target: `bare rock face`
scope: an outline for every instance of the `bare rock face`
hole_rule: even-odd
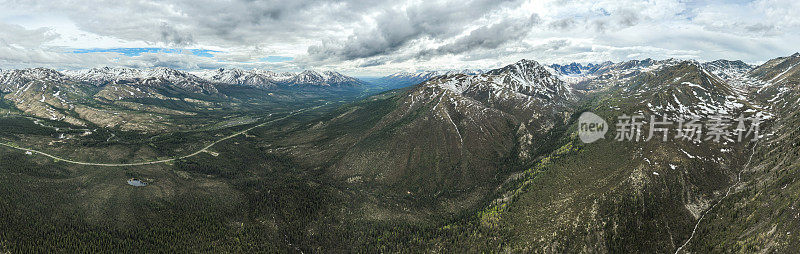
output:
[[[87,125],[85,121],[64,113],[74,108],[74,104],[81,98],[87,96],[89,92],[84,85],[70,80],[64,75],[54,70],[42,68],[36,68],[34,69],[16,70],[5,72],[0,77],[0,90],[7,93],[3,98],[14,103],[19,110],[31,115],[47,119],[64,121],[73,124],[82,126]]]

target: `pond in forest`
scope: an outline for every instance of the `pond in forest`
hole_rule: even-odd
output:
[[[132,178],[127,181],[127,182],[129,185],[139,187],[143,187],[148,185],[149,184],[145,182],[135,178]]]

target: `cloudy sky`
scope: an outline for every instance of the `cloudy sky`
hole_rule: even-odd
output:
[[[164,0],[97,1],[87,0],[0,0],[0,69],[35,67],[41,66],[59,69],[71,69],[104,66],[148,67],[163,66],[187,70],[233,67],[296,71],[304,69],[331,69],[358,76],[380,75],[401,71],[498,67],[524,58],[550,63],[617,61],[648,58],[675,58],[704,60],[739,59],[753,64],[800,51],[800,2],[795,0],[707,1],[660,0],[650,1],[616,0],[594,1],[547,0],[538,1],[498,0],[413,1],[332,0],[328,1],[282,0],[267,1],[251,0]]]

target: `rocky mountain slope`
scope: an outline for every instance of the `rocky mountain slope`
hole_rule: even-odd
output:
[[[746,74],[757,84],[761,84],[753,94],[753,100],[763,104],[768,111],[774,115],[765,127],[764,138],[754,145],[752,159],[745,171],[740,174],[741,181],[734,185],[728,198],[721,201],[719,205],[707,215],[705,221],[699,224],[694,239],[684,249],[691,252],[790,252],[800,247],[800,239],[797,235],[800,224],[797,219],[800,215],[798,200],[795,198],[800,191],[800,184],[796,181],[800,167],[798,163],[800,136],[797,126],[800,122],[800,84],[800,53],[790,56],[773,59]]]
[[[584,144],[574,138],[566,138],[564,146],[533,167],[520,179],[511,183],[508,191],[482,214],[482,222],[485,226],[514,234],[506,248],[521,251],[560,252],[600,251],[647,252],[673,252],[687,240],[695,223],[711,205],[723,197],[727,188],[736,182],[737,172],[744,169],[749,152],[750,142],[737,143],[728,140],[686,139],[674,137],[677,121],[699,117],[708,121],[712,115],[723,114],[734,116],[747,112],[754,114],[762,109],[748,103],[744,94],[736,90],[696,62],[683,61],[668,65],[664,65],[621,80],[617,85],[597,91],[588,107],[614,125],[624,115],[643,115],[643,132],[633,140],[617,140],[619,128],[611,128],[606,138],[592,144]],[[666,141],[662,141],[663,132],[656,131],[653,139],[647,140],[652,115],[656,121],[669,121],[671,128]],[[569,130],[577,130],[577,126],[572,126]],[[573,241],[581,244],[564,244]]]
[[[765,129],[777,114],[758,100],[753,87],[764,87],[752,72],[746,74],[748,86],[738,86],[718,75],[720,69],[694,61],[664,60],[631,61],[598,68],[596,76],[587,77],[586,83],[600,84],[589,93],[577,92],[547,68],[532,61],[523,61],[479,75],[457,75],[437,77],[407,90],[388,93],[340,111],[330,117],[308,126],[311,140],[285,144],[303,161],[313,162],[308,167],[327,165],[326,173],[360,195],[345,217],[373,222],[402,221],[413,223],[452,213],[472,213],[475,219],[451,220],[439,229],[413,236],[428,239],[431,250],[450,250],[501,249],[512,252],[673,252],[686,245],[682,250],[706,250],[703,242],[692,231],[719,202],[727,200],[733,186],[741,186],[740,172],[752,169],[759,155],[751,149],[757,145],[750,137],[739,141],[733,136],[716,140],[704,133],[696,139],[677,137],[674,129],[680,121],[696,117],[707,122],[722,114],[732,121],[741,114],[763,118]],[[595,143],[585,144],[577,140],[577,114],[585,110],[596,113],[613,126],[620,117],[640,114],[673,124],[664,142],[659,131],[654,138],[646,140],[651,119],[643,119],[643,132],[638,140],[617,140],[615,128]],[[794,71],[779,67],[769,79]],[[450,244],[453,236],[469,244]],[[387,242],[385,246],[406,246],[398,242]],[[788,63],[771,63],[777,66],[791,66],[791,59]],[[315,162],[315,158],[335,158]],[[454,209],[452,203],[464,208]]]
[[[47,119],[64,121],[76,125],[83,125],[87,124],[73,110],[81,110],[75,105],[89,96],[97,89],[72,80],[65,75],[54,70],[42,68],[34,68],[36,69],[15,70],[3,72],[0,76],[0,90],[5,94],[4,99],[12,102],[20,110],[31,115]]]
[[[460,213],[475,207],[489,197],[493,188],[524,161],[530,161],[551,145],[545,139],[560,130],[578,98],[566,84],[550,74],[544,67],[533,61],[524,60],[514,64],[479,75],[458,74],[438,77],[418,85],[409,90],[394,91],[342,109],[338,113],[309,126],[307,130],[296,134],[307,138],[301,140],[291,137],[285,141],[288,148],[310,167],[326,167],[327,176],[347,184],[350,188],[366,191],[357,193],[367,196],[354,203],[349,216],[362,216],[373,222],[404,221],[410,222],[432,219],[443,212]]]

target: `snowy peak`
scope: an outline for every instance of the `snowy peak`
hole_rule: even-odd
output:
[[[264,70],[252,69],[254,70],[231,69],[219,69],[214,71],[199,73],[200,76],[212,82],[225,84],[254,86],[263,88],[282,87],[314,87],[318,86],[335,87],[353,87],[363,85],[362,81],[339,73],[334,71],[324,71],[320,72],[312,70],[306,70],[300,73],[291,73],[287,72],[279,73]]]
[[[180,71],[174,69],[163,67],[159,67],[149,71],[146,75],[149,77],[161,78],[169,80],[180,80],[193,79],[197,79],[197,77],[193,75],[186,72]]]
[[[65,75],[55,70],[46,68],[40,68],[35,68],[16,70],[11,70],[3,72],[4,77],[9,78],[39,79],[57,80],[65,78]]]
[[[8,93],[16,90],[28,83],[34,81],[40,81],[63,82],[68,78],[65,75],[55,70],[46,68],[30,68],[32,69],[8,70],[0,73],[0,91]]]
[[[739,60],[733,61],[720,59],[715,61],[703,63],[703,67],[710,72],[723,79],[724,80],[735,83],[742,83],[745,81],[744,79],[749,71],[753,69],[754,67]]]
[[[186,72],[164,67],[160,67],[152,69],[139,69],[115,67],[102,67],[83,70],[66,72],[70,79],[100,87],[104,87],[104,90],[113,90],[114,96],[106,96],[106,97],[118,99],[133,96],[138,96],[131,93],[120,93],[115,91],[135,89],[137,87],[168,88],[166,87],[179,88],[188,92],[197,93],[215,94],[219,92],[211,83],[195,75]],[[127,86],[124,89],[117,86]]]
[[[538,80],[544,78],[550,78],[554,76],[543,66],[536,61],[523,59],[513,64],[511,64],[501,68],[488,71],[486,74],[491,75],[507,75],[516,77],[527,81]]]
[[[724,95],[731,95],[731,87],[718,77],[705,68],[705,65],[695,61],[681,61],[676,64],[663,67],[652,72],[647,75],[638,77],[632,81],[632,85],[627,89],[650,90],[657,90],[661,87],[680,86],[690,84],[695,87],[708,91],[713,91],[716,93]]]
[[[66,72],[70,77],[79,81],[87,82],[96,85],[104,85],[109,83],[122,82],[126,83],[131,82],[136,82],[141,80],[155,78],[177,83],[189,82],[202,82],[202,79],[190,73],[169,68],[163,67],[159,67],[152,69],[139,69],[116,67],[103,67],[99,68],[94,68],[86,70],[70,71]]]
[[[545,67],[535,61],[529,60],[523,60],[498,69],[491,70],[481,75],[464,75],[440,76],[423,84],[428,87],[434,86],[471,97],[489,101],[501,101],[521,99],[527,101],[535,100],[544,103],[554,103],[559,104],[576,99],[575,95],[567,85],[549,72]]]
[[[276,82],[275,73],[266,71],[234,69],[225,69],[221,68],[208,74],[202,77],[208,80],[215,83],[231,84],[236,85],[245,85],[266,88],[274,87]]]
[[[754,67],[740,60],[731,61],[731,60],[720,59],[714,61],[703,63],[704,67],[708,68],[709,67],[727,69],[746,69],[748,70],[753,68]]]
[[[553,68],[553,73],[562,80],[570,84],[576,89],[589,91],[599,89],[622,82],[643,73],[653,71],[665,67],[675,65],[681,62],[675,59],[659,60],[655,60],[648,58],[643,60],[631,60],[617,63],[607,62],[595,65],[591,68],[583,67],[579,73],[565,73],[559,69],[561,65],[551,65],[550,68]]]
[[[100,68],[94,68],[86,70],[72,71],[65,71],[65,73],[73,79],[89,83],[97,86],[101,86],[110,83],[122,81],[126,81],[133,82],[143,76],[142,71],[130,68],[121,68],[102,67]]]
[[[363,82],[355,78],[343,75],[334,71],[327,71],[319,72],[311,70],[305,70],[287,81],[285,85],[292,86],[305,86],[303,87],[316,86],[341,87],[354,87],[363,85]]]
[[[279,73],[263,70],[221,69],[210,71],[198,72],[197,75],[188,72],[162,67],[142,70],[127,68],[117,68],[103,67],[84,70],[66,72],[70,77],[76,80],[89,83],[98,86],[103,86],[116,83],[131,83],[140,82],[145,85],[156,85],[164,83],[171,83],[192,91],[217,91],[211,84],[244,85],[265,88],[272,88],[280,86],[289,87],[314,87],[318,86],[335,87],[353,87],[362,85],[363,81],[332,71],[326,71],[320,72],[311,70],[307,70],[300,73]]]
[[[327,76],[315,71],[311,70],[306,70],[302,72],[295,76],[294,81],[297,83],[308,83],[310,84],[316,82],[323,82],[329,78]]]
[[[577,96],[568,88],[566,84],[550,73],[545,67],[534,61],[523,60],[516,63],[478,75],[468,75],[462,74],[439,76],[422,83],[405,93],[398,111],[400,115],[406,115],[415,110],[421,110],[432,114],[431,120],[438,120],[446,126],[457,126],[461,124],[468,126],[495,118],[495,123],[504,123],[513,122],[515,132],[525,136],[527,132],[543,133],[549,130],[559,122],[563,122],[563,116],[572,110],[571,106],[577,101]]]
[[[574,96],[566,84],[553,75],[542,65],[535,61],[524,59],[516,63],[497,69],[489,71],[485,75],[495,76],[501,80],[500,83],[501,85],[517,92],[531,96],[543,96],[551,99],[554,98],[573,99]]]

